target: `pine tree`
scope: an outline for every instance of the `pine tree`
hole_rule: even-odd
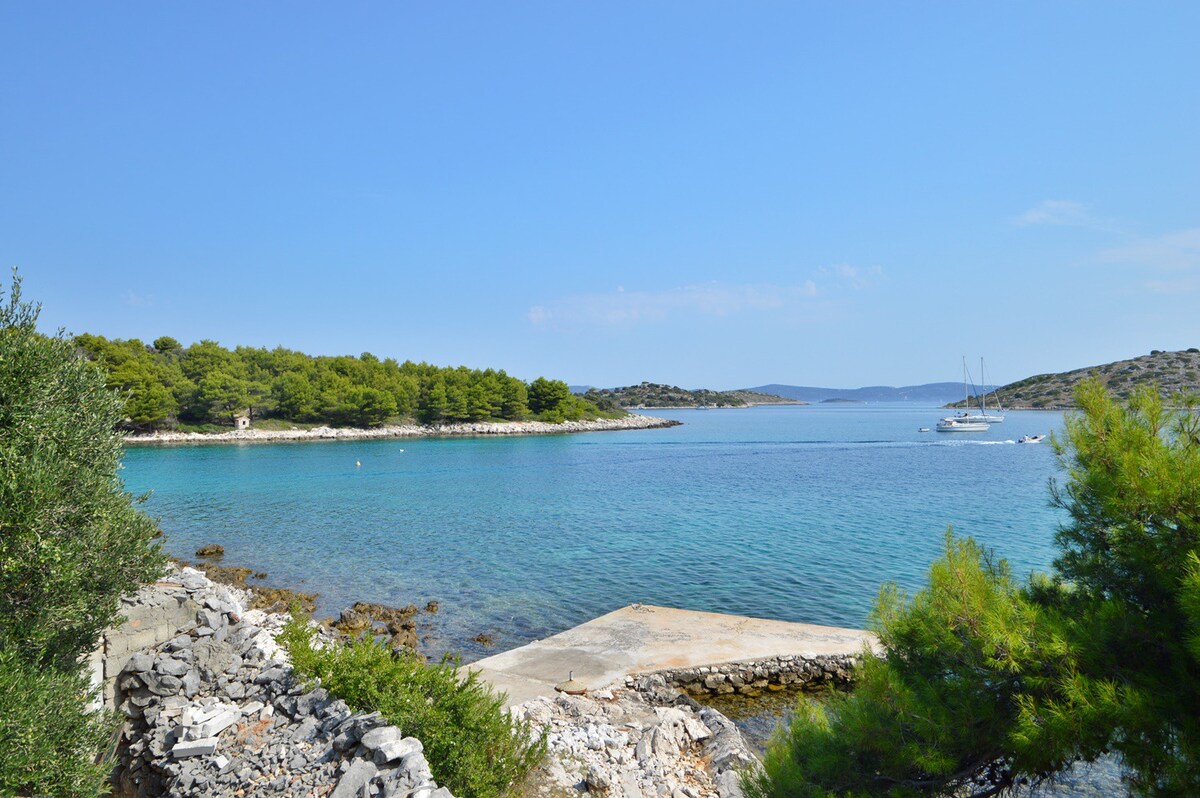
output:
[[[761,770],[744,781],[750,797],[882,795],[994,796],[1020,783],[1037,783],[1073,763],[1115,752],[1123,761],[1131,794],[1150,796],[1200,795],[1200,419],[1192,402],[1180,399],[1180,409],[1166,410],[1154,387],[1136,391],[1124,407],[1106,395],[1099,381],[1087,381],[1076,390],[1080,411],[1067,417],[1064,439],[1054,443],[1067,478],[1062,486],[1052,483],[1052,499],[1069,517],[1056,537],[1060,551],[1053,573],[1017,585],[1005,564],[970,541],[947,538],[946,555],[931,568],[928,586],[911,598],[885,586],[871,621],[884,649],[880,657],[867,656],[854,692],[821,705],[801,704],[790,730],[774,739]]]

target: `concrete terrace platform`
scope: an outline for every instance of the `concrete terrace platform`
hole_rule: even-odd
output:
[[[558,634],[473,663],[468,667],[480,670],[483,679],[508,694],[508,705],[515,705],[539,696],[554,696],[554,685],[567,680],[569,671],[590,690],[604,688],[635,674],[755,660],[788,655],[854,655],[876,642],[873,634],[864,631],[635,604],[615,611]]]

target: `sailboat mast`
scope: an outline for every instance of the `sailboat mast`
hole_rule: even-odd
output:
[[[998,412],[1003,412],[1003,408],[1001,404],[999,395],[998,390],[993,392],[997,393],[996,394],[996,404]],[[981,379],[986,385],[986,380],[983,375],[983,360],[981,357]]]
[[[967,389],[967,369],[965,361],[965,354],[962,358],[963,370],[964,396],[964,413],[969,412],[969,395]]]
[[[980,358],[981,364],[981,385],[980,404],[982,413],[986,416],[986,396],[987,392],[986,385],[986,380],[984,375],[983,358]]]

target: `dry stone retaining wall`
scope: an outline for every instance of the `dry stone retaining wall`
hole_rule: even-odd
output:
[[[99,689],[101,708],[116,709],[116,679],[134,654],[168,641],[181,633],[195,628],[204,618],[197,613],[204,608],[193,600],[187,592],[166,591],[155,585],[143,587],[136,595],[123,598],[121,609],[124,620],[119,626],[106,630],[90,659],[93,686]]]
[[[795,687],[845,686],[852,683],[859,658],[855,655],[785,655],[753,661],[659,671],[667,683],[694,696],[719,695],[734,693],[752,695],[757,691]]]

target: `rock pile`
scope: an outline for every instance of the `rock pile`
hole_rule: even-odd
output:
[[[269,795],[396,798],[451,798],[449,791],[435,784],[420,741],[387,724],[378,714],[356,714],[321,688],[300,683],[275,639],[286,618],[256,610],[243,611],[246,593],[215,584],[193,569],[185,568],[154,587],[198,608],[191,628],[160,645],[132,656],[117,680],[117,701],[128,721],[124,729],[116,780],[118,796],[203,796],[239,798]]]
[[[596,691],[585,696],[559,695],[553,698],[538,698],[513,708],[514,714],[546,732],[550,756],[533,782],[531,792],[558,796],[567,791],[585,790],[616,798],[737,798],[741,795],[737,772],[755,761],[735,725],[726,717],[699,704],[667,685],[661,676],[653,675],[627,681],[627,687]]]

